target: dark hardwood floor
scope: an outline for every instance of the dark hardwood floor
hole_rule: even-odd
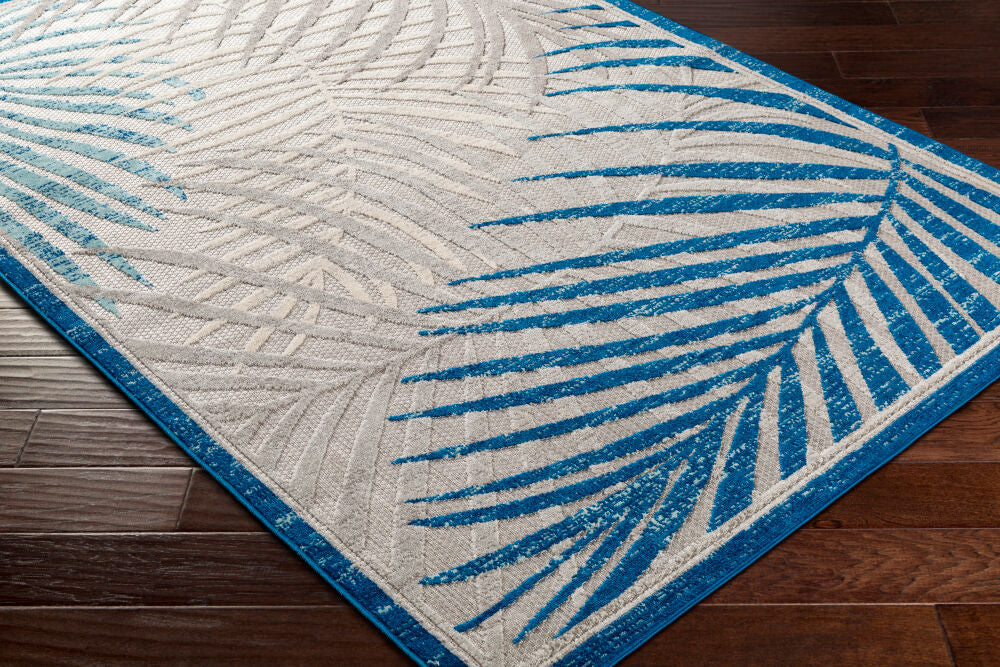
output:
[[[56,663],[183,662],[193,664],[406,664],[407,658],[199,469],[88,365],[5,290],[0,290],[0,663]],[[628,665],[1000,665],[1000,388],[995,385],[627,659]],[[1000,0],[645,0],[647,6],[772,63],[837,94],[1000,167]]]

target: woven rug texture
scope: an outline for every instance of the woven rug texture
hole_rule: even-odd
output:
[[[0,275],[178,442],[419,663],[486,665],[612,664],[715,589],[1000,375],[1000,172],[624,0],[125,0],[14,0],[0,4]]]

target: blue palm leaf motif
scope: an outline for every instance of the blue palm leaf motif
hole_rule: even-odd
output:
[[[172,102],[155,98],[153,93],[85,82],[88,78],[131,79],[150,76],[148,65],[164,64],[150,60],[131,62],[126,56],[101,56],[108,47],[138,43],[140,39],[110,37],[124,24],[107,20],[114,8],[70,9],[53,4],[34,17],[32,5],[19,5],[0,13],[0,178],[0,194],[7,206],[0,205],[0,230],[71,283],[96,288],[97,282],[70,256],[17,218],[23,215],[57,232],[133,281],[147,287],[151,285],[135,266],[117,253],[81,219],[107,222],[151,232],[165,215],[124,183],[139,181],[160,187],[183,200],[184,192],[170,183],[170,176],[146,160],[134,156],[142,149],[171,148],[156,134],[163,125],[189,130],[190,126],[168,110]],[[173,76],[159,80],[169,88],[188,87],[187,83]],[[112,300],[96,296],[95,301],[110,312],[118,314]],[[203,90],[187,91],[195,100],[204,97]],[[128,128],[116,119],[129,119]],[[84,83],[66,84],[76,79]],[[149,130],[135,129],[144,124]]]
[[[748,190],[583,204],[479,222],[481,230],[580,224],[611,217],[729,214],[781,211],[786,222],[543,262],[457,279],[451,285],[481,287],[480,296],[426,307],[422,312],[442,316],[442,326],[421,332],[430,338],[515,334],[686,312],[703,313],[702,322],[645,335],[482,360],[406,376],[402,383],[452,383],[474,378],[517,378],[519,388],[395,415],[390,420],[443,419],[506,411],[630,388],[625,400],[470,442],[460,442],[395,460],[396,465],[461,458],[517,447],[544,447],[550,439],[585,432],[668,406],[695,405],[662,420],[562,459],[480,483],[410,500],[424,512],[412,524],[433,529],[515,520],[553,508],[568,508],[565,515],[493,551],[423,579],[428,587],[458,582],[535,558],[536,570],[482,612],[455,627],[467,633],[514,604],[559,570],[568,573],[513,640],[519,643],[589,583],[594,582],[555,635],[563,634],[627,592],[665,550],[700,504],[706,507],[703,529],[711,534],[752,506],[767,402],[777,404],[777,473],[786,480],[806,467],[809,440],[801,364],[808,362],[822,392],[831,442],[840,442],[860,429],[864,411],[845,376],[844,352],[836,353],[829,336],[843,340],[876,411],[886,410],[949,361],[948,350],[961,355],[1000,323],[1000,311],[975,285],[982,279],[1000,285],[1000,258],[984,244],[1000,244],[1000,228],[975,208],[1000,209],[1000,198],[904,156],[890,140],[881,145],[858,138],[853,124],[788,94],[749,89],[734,81],[733,86],[633,83],[561,88],[547,94],[555,98],[623,91],[705,98],[769,111],[767,120],[674,120],[567,129],[526,137],[526,141],[593,140],[605,134],[687,132],[778,140],[882,163],[877,167],[805,162],[717,161],[617,166],[521,176],[519,183],[655,176],[674,179],[753,182]],[[737,74],[727,63],[686,54],[646,57],[641,50],[683,48],[671,40],[631,40],[624,37],[549,51],[541,56],[552,59],[589,54],[586,63],[554,67],[552,75],[602,69],[660,67]],[[611,368],[551,382],[540,371],[618,360]],[[456,510],[434,510],[447,501],[494,498],[489,493],[512,499]],[[846,205],[870,212],[814,219],[803,212]],[[876,315],[898,348],[893,356],[881,347],[870,327]],[[836,188],[772,192],[763,184],[837,184]],[[647,271],[630,268],[645,260],[683,257],[681,264]],[[620,268],[613,276],[572,281],[573,270]],[[944,253],[961,258],[981,274],[975,280],[954,270]],[[549,278],[538,287],[505,290],[504,283],[528,277]],[[662,391],[645,391],[643,383],[677,377]],[[850,182],[883,183],[879,190],[853,191]],[[862,315],[855,295],[862,288],[871,307]],[[747,254],[719,259],[719,252],[739,248]],[[905,303],[889,283],[899,285],[913,300]],[[719,307],[751,303],[718,317]],[[702,286],[712,279],[726,279],[726,284]],[[591,4],[568,11],[601,9]]]

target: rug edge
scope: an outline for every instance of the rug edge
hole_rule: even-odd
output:
[[[223,487],[413,660],[422,665],[465,665],[443,643],[356,566],[217,442],[76,312],[50,290],[17,258],[0,245],[0,278],[33,310],[67,341],[202,468],[215,478]]]

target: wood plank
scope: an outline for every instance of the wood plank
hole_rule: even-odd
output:
[[[113,466],[140,466],[144,467],[165,466],[192,466],[194,462],[157,425],[135,408],[115,410],[42,410],[21,456],[20,467]]]
[[[952,25],[946,29],[933,25],[831,26],[761,27],[748,28],[714,27],[706,31],[713,37],[752,55],[774,51],[861,51],[876,52],[880,51],[989,48],[997,46],[997,36],[1000,32],[1000,23],[984,21],[970,24]]]
[[[344,604],[306,607],[160,608],[150,609],[94,608],[30,608],[0,609],[0,639],[6,659],[21,664],[127,664],[253,664],[312,665],[332,663],[401,666],[413,663],[359,613]]]
[[[901,106],[915,108],[968,106],[1000,106],[1000,77],[983,77],[961,78],[950,78],[849,79],[834,78],[810,79],[816,86],[865,108]]]
[[[177,523],[191,470],[180,468],[138,469],[62,468],[58,469],[0,469],[0,532],[172,531]]]
[[[963,77],[995,75],[1000,61],[1000,49],[996,48],[930,51],[924,50],[870,52],[862,51],[836,53],[836,59],[844,78],[874,78],[881,79],[927,77]]]
[[[1000,664],[1000,605],[941,605],[937,609],[957,666],[988,666]]]
[[[945,461],[959,462],[1000,461],[1000,402],[975,399],[961,408],[918,440],[894,460],[898,461],[930,462]]]
[[[828,52],[767,52],[758,54],[756,57],[792,75],[808,80],[814,79],[839,78],[839,69],[832,53]]]
[[[15,465],[18,461],[38,414],[37,410],[0,410],[0,467],[10,467]]]
[[[121,606],[138,605],[166,606],[183,605],[294,605],[339,604],[343,600],[335,590],[273,535],[261,533],[229,534],[186,533],[106,534],[0,535],[0,606],[91,605]]]
[[[922,109],[909,107],[891,107],[887,108],[879,107],[872,107],[870,110],[886,118],[920,133],[926,135],[932,135],[931,129],[926,120],[923,114]]]
[[[816,517],[809,525],[814,528],[1000,528],[1000,463],[910,463],[893,461],[876,472]]]
[[[948,145],[987,164],[1000,168],[1000,138],[994,139],[947,139]]]
[[[3,332],[0,342],[0,356],[63,356],[79,354],[72,346],[49,325],[33,312],[23,309],[0,309],[0,328]]]
[[[804,529],[793,534],[707,599],[714,603],[745,604],[813,603],[897,603],[1000,602],[1000,529],[926,529],[826,530]],[[924,489],[917,489],[899,501],[906,502]]]
[[[27,306],[4,281],[0,280],[0,309],[14,308],[17,309],[25,309]]]
[[[95,662],[154,661],[203,661],[252,662],[266,661],[323,663],[335,655],[346,661],[358,658],[369,664],[406,664],[404,655],[357,613],[346,606],[303,607],[143,608],[10,608],[0,610],[0,637],[13,659],[51,663],[78,659],[81,646],[87,646],[87,657]],[[792,665],[815,664],[815,656],[822,655],[829,665],[950,665],[943,636],[931,606],[768,606],[755,608],[705,605],[694,610],[660,633],[621,664],[630,666],[670,664],[683,665],[745,664]]]
[[[663,630],[621,664],[630,667],[669,665],[699,666],[732,665],[766,665],[770,667],[797,667],[802,665],[879,666],[951,665],[946,642],[931,605],[861,606],[857,605],[765,606],[732,606],[700,605]]]
[[[920,0],[902,0],[890,3],[897,19],[901,24],[920,23],[947,24],[966,23],[981,21],[1000,21],[1000,5],[994,0],[938,0],[934,1]]]
[[[735,3],[730,0],[701,0],[696,3],[685,0],[650,0],[643,5],[662,15],[696,30],[704,30],[720,27],[789,26],[870,25],[897,24],[887,2],[858,2],[854,1],[828,2],[801,0],[745,0]]]
[[[132,406],[130,402],[81,355],[66,357],[0,357],[0,409],[15,408],[21,409],[44,408],[124,408]]]
[[[194,470],[185,505],[178,524],[178,530],[204,532],[223,531],[234,532],[239,531],[256,532],[267,531],[266,527],[258,520],[218,482],[203,470]]]
[[[925,115],[936,137],[941,139],[970,138],[1000,138],[1000,107],[964,108],[949,108],[927,109]]]

